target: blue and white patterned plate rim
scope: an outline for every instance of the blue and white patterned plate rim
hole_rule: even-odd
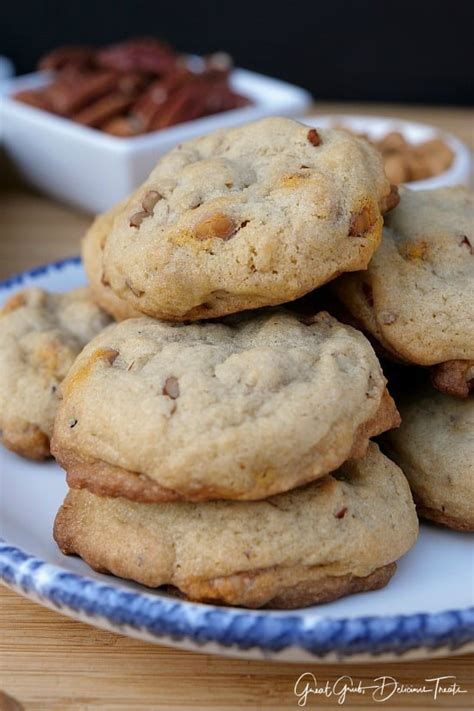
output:
[[[82,614],[94,625],[94,618],[103,618],[118,632],[126,628],[146,633],[156,639],[168,638],[175,642],[188,640],[199,646],[212,642],[226,648],[233,647],[243,650],[258,649],[264,652],[277,652],[292,647],[323,657],[335,652],[342,657],[364,654],[383,655],[388,653],[401,656],[410,651],[423,648],[429,653],[441,649],[452,653],[474,643],[474,607],[430,613],[349,618],[324,618],[313,611],[274,612],[220,607],[186,601],[177,598],[130,590],[103,583],[74,573],[40,559],[0,538],[0,579],[7,585],[39,601],[46,601],[65,614]],[[0,289],[10,289],[53,271],[80,264],[80,257],[70,257],[16,275],[0,282]]]
[[[440,647],[453,651],[474,641],[474,609],[444,611],[440,613],[332,619],[323,618],[312,612],[275,613],[220,607],[190,602],[171,597],[159,597],[146,592],[136,592],[109,585],[75,574],[30,555],[0,539],[0,580],[28,595],[47,600],[60,611],[82,612],[94,623],[94,616],[105,618],[118,632],[122,626],[144,631],[157,638],[168,637],[175,641],[187,638],[199,645],[214,642],[225,647],[236,646],[241,649],[257,648],[263,651],[275,652],[295,646],[319,657],[336,651],[343,656],[365,653],[378,654],[390,653],[401,654],[422,647],[433,651]]]

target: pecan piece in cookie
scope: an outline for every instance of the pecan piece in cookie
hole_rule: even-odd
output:
[[[383,215],[384,214],[395,208],[400,202],[400,197],[397,185],[390,185],[390,193],[385,197],[383,199],[380,205],[380,209]]]
[[[157,203],[162,197],[158,191],[154,190],[149,190],[145,195],[142,201],[142,205],[144,209],[147,213],[152,214],[155,207]]]
[[[447,394],[458,397],[468,397],[470,390],[474,388],[474,361],[470,360],[452,360],[436,365],[431,368],[431,381],[435,388]]]
[[[173,376],[169,376],[166,380],[163,387],[163,394],[173,399],[177,399],[180,393],[179,382],[177,378]]]
[[[349,228],[349,236],[360,236],[369,230],[373,224],[374,220],[372,211],[369,206],[365,206],[360,212],[352,216]]]
[[[312,145],[316,147],[320,145],[321,144],[321,140],[320,136],[318,132],[315,128],[313,128],[308,131],[307,137],[309,141]]]
[[[140,196],[151,190],[165,191],[165,199],[148,220],[136,194],[128,201],[124,217],[114,221],[108,236],[102,264],[112,291],[141,311],[157,319],[182,321],[215,318],[232,313],[293,301],[344,273],[365,270],[379,244],[382,228],[381,204],[391,191],[383,170],[381,158],[369,143],[334,129],[312,129],[289,119],[271,118],[183,142],[161,158],[146,182],[140,187]],[[151,128],[160,128],[186,115],[187,119],[216,97],[206,86],[197,97],[186,83],[169,97],[164,86],[155,86],[157,103],[151,99],[142,108]],[[143,291],[139,306],[131,293],[122,289],[125,278]],[[136,240],[136,229],[143,229],[145,240]],[[226,293],[225,299],[213,300],[215,292]]]
[[[143,196],[142,205],[143,210],[135,213],[130,218],[129,223],[131,227],[139,228],[142,224],[143,220],[153,215],[154,209],[157,203],[163,196],[156,190],[150,190]]]
[[[138,477],[142,488],[139,494],[149,501],[154,483],[161,485],[157,497],[171,491],[190,502],[212,499],[257,499],[293,488],[326,475],[347,460],[365,456],[370,438],[400,424],[396,407],[386,389],[384,377],[375,354],[364,336],[323,312],[309,319],[278,310],[265,313],[235,317],[229,322],[175,325],[147,318],[126,320],[108,329],[83,350],[62,386],[63,398],[55,423],[55,457],[68,470],[83,458],[115,467],[102,484],[111,496],[123,495],[117,486],[119,469],[120,485]],[[127,407],[114,407],[113,428],[110,424],[111,397],[114,403],[127,403]],[[67,423],[71,416],[79,418],[81,426],[71,431]],[[130,435],[124,438],[133,411],[135,428]],[[302,444],[289,450],[288,441],[296,438]],[[91,487],[95,486],[96,474],[89,476]],[[330,392],[327,405],[319,405]],[[114,367],[109,364],[119,351]],[[123,376],[129,366],[131,375]]]

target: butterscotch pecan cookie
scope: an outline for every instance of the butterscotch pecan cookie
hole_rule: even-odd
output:
[[[99,497],[84,490],[71,490],[56,517],[54,537],[65,554],[78,554],[94,569],[134,580],[150,587],[173,586],[190,599],[251,607],[293,608],[328,601],[351,593],[383,587],[395,571],[395,563],[415,542],[418,530],[417,518],[407,482],[400,469],[371,443],[365,458],[345,463],[337,472],[309,485],[262,501],[147,504],[134,503],[122,498]]]
[[[433,367],[433,384],[452,395],[467,396],[474,379],[474,205],[472,195],[461,187],[426,191],[403,191],[400,205],[387,216],[382,243],[366,271],[343,276],[334,283],[336,293],[357,324],[376,339],[389,355],[401,361]]]
[[[421,516],[456,529],[474,531],[474,399],[470,397],[463,400],[440,393],[425,384],[417,389],[405,393],[398,401],[403,421],[399,430],[387,434],[384,438],[384,447],[389,455],[403,470],[409,481]]]
[[[374,352],[364,336],[323,313],[311,318],[276,311],[254,316],[234,317],[223,323],[174,324],[146,318],[125,320],[99,335],[80,354],[62,387],[63,398],[56,420],[52,451],[67,473],[70,486],[85,487],[100,495],[121,496],[144,502],[173,500],[256,499],[289,489],[332,471],[350,457],[364,456],[370,437],[398,424],[398,413],[384,386],[386,382]]]
[[[117,296],[105,279],[103,273],[102,258],[106,240],[111,229],[115,217],[123,206],[121,203],[105,213],[96,217],[83,239],[81,244],[83,265],[89,280],[89,286],[91,294],[95,302],[115,319],[118,321],[142,315],[126,301]]]
[[[38,288],[30,288],[13,295],[0,312],[0,439],[6,447],[24,456],[34,459],[42,459],[49,456],[49,443],[59,396],[59,386],[82,347],[103,329],[111,320],[94,304],[87,289],[78,289],[65,294],[53,294]]]
[[[189,320],[204,319],[293,300],[342,273],[365,268],[378,245],[382,227],[382,212],[393,206],[395,197],[384,175],[382,161],[376,150],[366,142],[345,132],[329,129],[317,131],[290,119],[271,118],[230,130],[223,130],[181,144],[160,160],[148,179],[118,213],[104,247],[104,278],[119,297],[147,315],[167,320]]]

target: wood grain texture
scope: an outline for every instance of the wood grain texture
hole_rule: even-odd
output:
[[[320,685],[332,684],[344,674],[369,685],[376,676],[393,676],[401,683],[420,686],[424,679],[453,674],[468,693],[454,697],[445,696],[434,702],[431,696],[415,694],[393,697],[383,704],[377,704],[368,696],[353,696],[341,707],[334,698],[309,697],[306,708],[360,708],[423,709],[444,708],[469,709],[474,706],[474,656],[394,664],[342,665],[301,665],[235,660],[195,654],[147,644],[90,627],[40,607],[0,586],[0,689],[23,704],[26,709],[45,711],[91,709],[123,710],[170,709],[174,711],[216,709],[223,711],[242,709],[271,709],[275,711],[298,708],[293,686],[302,672],[314,672]],[[10,170],[3,172],[3,187],[0,193],[0,278],[45,262],[79,253],[79,240],[92,218],[26,190]],[[359,113],[393,115],[434,124],[457,135],[474,149],[472,112],[465,109],[338,104],[319,104],[314,107],[316,113]],[[8,708],[0,694],[0,711]]]
[[[402,664],[338,665],[301,665],[235,660],[174,650],[170,648],[151,645],[90,627],[38,606],[0,586],[0,687],[28,708],[41,710],[105,708],[112,710],[172,709],[182,711],[186,709],[214,709],[224,711],[243,709],[297,709],[297,700],[293,692],[295,682],[302,672],[312,671],[321,685],[328,681],[332,684],[341,676],[346,674],[369,685],[376,676],[393,676],[405,684],[420,684],[424,679],[453,674],[460,685],[471,693],[441,699],[436,705],[461,709],[471,709],[473,701],[472,659],[465,657]],[[431,699],[409,695],[389,700],[381,706],[395,709],[430,708]],[[338,708],[334,698],[309,698],[306,708]],[[381,707],[365,696],[353,697],[344,706]]]

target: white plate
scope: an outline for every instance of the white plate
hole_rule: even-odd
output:
[[[340,660],[358,661],[431,657],[474,650],[474,562],[472,536],[422,524],[420,537],[415,547],[400,561],[397,573],[385,589],[351,596],[331,603],[293,611],[255,611],[190,603],[159,591],[152,591],[130,582],[92,572],[80,559],[62,556],[52,538],[52,527],[55,514],[66,492],[64,473],[54,462],[35,463],[22,459],[0,447],[1,535],[5,541],[0,544],[0,580],[33,600],[87,623],[152,642],[215,653],[256,658],[269,657],[280,660],[332,662]],[[84,283],[84,276],[78,258],[38,269],[0,284],[0,304],[13,292],[27,285],[34,284],[56,291],[64,291]]]
[[[326,115],[306,117],[301,117],[297,119],[311,126],[324,128],[342,126],[353,132],[367,134],[370,138],[378,140],[387,134],[393,131],[401,133],[407,142],[415,145],[438,137],[453,150],[454,157],[451,166],[441,174],[422,180],[412,181],[406,184],[410,189],[422,190],[461,185],[469,186],[471,174],[471,155],[468,147],[453,135],[445,132],[433,126],[392,117],[365,115]]]
[[[279,80],[242,69],[235,69],[231,75],[231,82],[235,90],[251,99],[252,105],[187,122],[141,136],[126,139],[115,137],[14,100],[10,95],[18,91],[39,88],[49,82],[48,73],[36,73],[13,79],[8,83],[0,104],[0,120],[3,126],[3,136],[6,152],[25,179],[49,195],[93,213],[103,212],[131,193],[150,173],[158,158],[180,142],[222,128],[227,128],[272,115],[291,116],[305,111],[312,99],[309,93],[295,86]]]

